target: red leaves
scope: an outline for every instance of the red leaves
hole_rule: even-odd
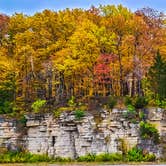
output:
[[[98,57],[97,62],[94,68],[94,82],[97,83],[109,84],[111,81],[111,69],[110,64],[114,61],[116,60],[117,56],[114,54],[102,54]]]
[[[1,14],[0,15],[0,30],[4,29],[6,26],[9,20],[9,17],[5,15]]]

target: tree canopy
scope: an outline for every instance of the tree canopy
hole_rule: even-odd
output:
[[[0,112],[5,113],[5,108],[9,113],[12,109],[23,110],[30,110],[32,103],[38,99],[46,100],[49,108],[65,102],[74,96],[78,99],[83,100],[88,97],[95,96],[126,96],[124,95],[135,96],[146,95],[142,81],[146,79],[150,80],[149,89],[153,90],[155,94],[165,98],[166,96],[165,83],[166,67],[166,30],[164,14],[153,9],[146,8],[133,12],[121,5],[107,5],[96,8],[94,6],[87,10],[79,9],[66,9],[62,11],[54,12],[56,11],[45,10],[32,16],[17,13],[9,17],[2,14],[0,16]]]

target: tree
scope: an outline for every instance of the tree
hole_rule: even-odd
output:
[[[9,17],[7,15],[1,14],[0,15],[0,45],[2,45],[3,40],[7,32],[8,27]]]
[[[98,95],[107,96],[114,93],[114,91],[112,87],[113,81],[112,72],[113,72],[111,67],[111,63],[117,60],[117,56],[113,54],[101,54],[97,59],[96,65],[94,67],[94,80],[93,80],[95,84],[95,94]]]
[[[155,60],[153,66],[151,66],[149,70],[148,77],[150,81],[151,87],[151,89],[155,94],[157,98],[157,94],[161,100],[162,99],[166,98],[166,62],[161,56],[158,50],[156,57],[155,56]]]
[[[156,11],[148,8],[139,10],[135,13],[126,8],[121,5],[116,6],[110,5],[97,7],[92,7],[88,10],[78,9],[67,9],[56,12],[48,10],[29,16],[17,13],[9,17],[4,15],[0,15],[0,89],[1,103],[3,107],[10,108],[15,105],[23,110],[32,110],[31,105],[38,99],[46,100],[46,106],[43,108],[51,110],[58,105],[66,104],[68,100],[73,96],[82,101],[89,96],[100,95],[105,96],[110,94],[116,96],[123,96],[127,94],[133,96],[142,94],[142,79],[149,80],[149,85],[156,94],[160,94],[162,99],[165,95],[164,88],[165,84],[163,83],[165,78],[163,73],[160,79],[156,79],[160,72],[155,68],[160,64],[154,61],[156,50],[161,49],[161,56],[160,60],[165,64],[164,60],[166,53],[166,35],[165,20],[162,13]],[[148,73],[149,68],[155,64],[155,67],[151,67],[149,74]],[[130,75],[132,79],[129,79]],[[155,86],[154,90],[152,86]]]
[[[2,55],[3,52],[1,52],[0,59],[0,113],[10,113],[14,110],[13,109],[12,107],[15,105],[16,87],[16,74],[14,70],[13,61],[12,59],[8,58],[7,57]]]
[[[119,79],[119,94],[117,95],[123,96],[124,92],[124,74],[122,60],[123,56],[122,51],[122,45],[124,37],[128,34],[128,20],[130,20],[132,16],[132,13],[126,8],[121,5],[118,5],[117,7],[113,5],[112,6],[108,5],[106,6],[100,6],[101,11],[102,15],[103,13],[104,19],[103,21],[106,27],[106,28],[115,33],[115,43],[116,49],[115,54],[117,54],[118,55],[119,71],[118,75]]]

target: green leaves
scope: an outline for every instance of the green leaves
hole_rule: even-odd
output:
[[[127,155],[126,158],[127,161],[132,161],[136,162],[145,161],[146,162],[155,161],[156,159],[155,155],[153,154],[146,153],[144,154],[143,150],[136,147],[134,147],[130,150],[129,150]]]
[[[156,129],[154,125],[150,124],[151,123],[141,121],[140,124],[140,136],[144,139],[149,139],[153,140],[155,144],[158,144],[159,142],[159,133],[157,129]]]
[[[35,101],[31,106],[32,110],[33,108],[34,113],[39,113],[40,110],[41,112],[41,109],[45,106],[46,102],[46,100],[43,100],[39,99]]]
[[[159,52],[158,52],[155,58],[154,64],[153,65],[149,70],[149,77],[148,77],[150,81],[151,86],[151,90],[157,95],[158,94],[160,99],[162,99],[166,98],[166,62],[161,56]]]
[[[76,120],[80,120],[81,118],[85,116],[85,112],[83,110],[77,109],[76,109],[74,113],[75,115]]]

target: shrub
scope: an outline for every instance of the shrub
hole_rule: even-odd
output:
[[[128,151],[127,156],[127,161],[143,161],[143,155],[142,150],[135,147],[133,148],[132,149]]]
[[[145,155],[143,160],[145,161],[152,162],[156,160],[156,156],[153,154],[147,154]]]
[[[110,109],[113,109],[116,104],[117,104],[117,99],[116,101],[115,97],[111,96],[112,97],[109,97],[108,105]]]
[[[29,153],[19,152],[6,152],[8,153],[0,154],[0,163],[17,163],[32,162],[30,163],[39,162],[47,162],[52,161],[52,158],[50,158],[46,155],[33,154]]]
[[[65,112],[69,112],[73,111],[73,108],[71,107],[58,107],[60,108],[56,108],[53,112],[55,118],[59,118],[62,113]]]
[[[142,111],[140,111],[139,114],[139,119],[141,120],[145,120],[145,116],[146,117],[144,112]]]
[[[166,108],[166,99],[164,100],[156,99],[155,102],[156,106],[160,107],[161,108]]]
[[[23,114],[19,119],[18,121],[24,126],[26,126],[27,119],[26,118]]]
[[[155,161],[156,158],[154,154],[150,154],[148,153],[144,154],[142,149],[135,147],[134,147],[130,150],[129,150],[126,157],[127,161],[136,161],[134,162],[143,161],[147,162],[154,161]]]
[[[128,148],[127,142],[124,138],[120,138],[116,140],[119,142],[118,150],[122,151],[122,154],[127,154]]]
[[[131,112],[135,112],[135,107],[132,105],[128,105],[127,108],[128,111]]]
[[[141,96],[137,96],[134,100],[133,104],[136,109],[140,109],[145,107],[148,103],[148,102],[145,97]]]
[[[132,101],[131,97],[127,96],[126,95],[125,100],[124,102],[125,106],[132,105]]]
[[[155,161],[156,158],[154,154],[149,154],[147,153],[145,154],[144,155],[142,150],[134,147],[135,148],[131,149],[124,157],[125,157],[124,159],[122,154],[115,153],[109,154],[110,153],[105,153],[97,155],[93,154],[86,154],[88,155],[78,157],[76,160],[72,160],[71,158],[64,158],[60,157],[52,158],[44,154],[42,155],[38,154],[34,154],[22,152],[6,152],[2,154],[1,152],[0,157],[0,163],[22,163],[29,162],[27,163],[45,162],[69,162],[73,161],[84,162],[96,162],[94,161],[100,162],[104,162],[108,161],[112,162],[121,161]]]
[[[50,158],[46,155],[32,154],[30,154],[29,157],[28,162],[33,162],[31,163],[38,162],[47,162],[51,161],[51,158]]]
[[[0,114],[9,114],[13,112],[13,103],[8,101],[4,101],[4,103],[0,103]]]
[[[105,162],[110,161],[111,157],[110,158],[110,154],[106,153],[102,153],[102,154],[97,155],[95,159],[95,161],[100,162],[104,161]]]
[[[83,110],[79,109],[75,110],[74,114],[76,119],[79,120],[83,117],[85,116],[85,114]]]
[[[123,158],[121,154],[115,153],[110,154],[108,153],[102,153],[104,154],[100,154],[96,156],[95,161],[99,162],[103,162],[112,161],[110,162],[117,161],[122,161]]]
[[[145,107],[148,103],[148,101],[145,97],[141,96],[134,97],[133,100],[131,97],[127,96],[126,97],[124,102],[126,106],[131,105],[133,105],[136,109],[140,109]]]
[[[153,140],[155,144],[159,143],[159,135],[158,131],[155,127],[155,126],[149,123],[141,121],[140,124],[140,132],[141,138],[146,139],[152,139]]]
[[[76,106],[75,97],[73,96],[72,95],[68,102],[68,106],[71,107],[75,107]]]
[[[79,162],[94,162],[96,157],[96,155],[94,154],[86,154],[88,155],[78,157],[77,160]]]
[[[74,161],[70,158],[57,157],[52,160],[54,162],[70,162]]]
[[[124,113],[124,117],[130,119],[136,118],[137,113],[134,107],[135,106],[129,105],[127,107],[127,112]]]
[[[108,154],[110,153],[103,153],[98,155],[92,154],[86,154],[88,155],[78,157],[77,160],[79,162],[92,162],[96,161],[99,162],[103,162],[112,161],[110,162],[117,161],[122,161],[123,159],[122,154],[114,153]]]
[[[46,100],[43,100],[39,99],[35,101],[31,106],[31,107],[35,113],[38,113],[42,107],[44,107],[46,103]]]
[[[151,88],[151,84],[150,80],[146,77],[147,78],[143,78],[141,81],[141,82],[143,93],[146,97],[147,101],[148,99],[149,104],[153,103],[154,97],[155,97],[155,93],[153,92]]]
[[[59,118],[61,114],[61,111],[57,109],[58,110],[53,111],[54,115],[55,118]]]

